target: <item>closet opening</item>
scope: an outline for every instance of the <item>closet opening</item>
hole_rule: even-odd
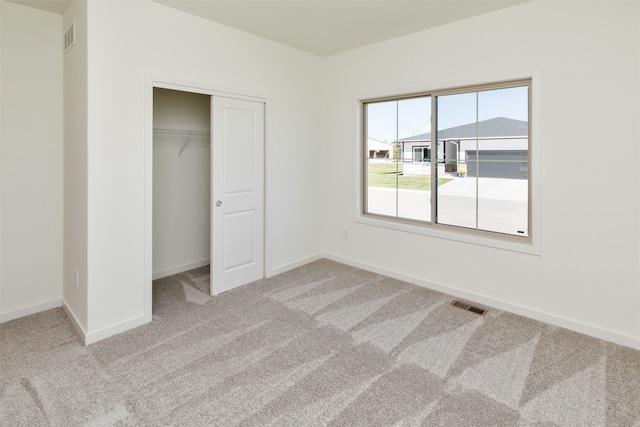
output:
[[[178,287],[182,284],[186,299],[206,300],[211,294],[210,288],[211,210],[211,95],[153,87],[153,148],[152,265],[153,292],[156,293],[156,285],[160,279],[173,281],[172,286]],[[200,299],[197,290],[202,292]]]
[[[177,303],[161,304],[160,300],[173,301],[157,297],[155,290],[157,282],[171,282],[171,286],[162,286],[173,296],[185,302],[185,307],[210,301],[212,297],[263,278],[265,273],[265,119],[267,98],[217,89],[205,84],[178,82],[168,79],[158,80],[148,77],[146,94],[145,179],[145,227],[144,320],[149,323],[157,312],[156,307],[171,310]]]

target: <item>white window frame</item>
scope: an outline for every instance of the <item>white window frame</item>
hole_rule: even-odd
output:
[[[493,80],[493,82],[469,82],[465,84],[441,86],[430,90],[415,90],[359,97],[354,100],[357,111],[356,128],[356,197],[354,221],[361,224],[415,234],[533,255],[541,255],[540,202],[541,170],[539,166],[541,155],[539,124],[540,80],[538,72],[527,75]],[[530,83],[529,100],[529,169],[528,237],[522,237],[429,222],[421,222],[408,219],[389,217],[374,214],[364,213],[366,200],[365,183],[366,159],[363,140],[365,134],[364,104],[372,101],[400,99],[421,96],[437,96],[483,90],[494,86],[498,88],[521,82]]]

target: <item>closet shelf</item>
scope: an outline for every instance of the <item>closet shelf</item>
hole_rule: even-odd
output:
[[[186,136],[210,136],[210,132],[203,130],[182,129],[164,128],[154,128],[153,130],[154,134],[159,135],[165,135]]]
[[[183,129],[159,128],[153,128],[154,135],[164,135],[183,136],[187,136],[181,147],[177,156],[180,157],[190,137],[193,136],[210,137],[210,131],[199,130]]]

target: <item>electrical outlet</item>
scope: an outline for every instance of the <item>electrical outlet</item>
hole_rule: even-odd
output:
[[[77,270],[74,271],[74,275],[75,285],[76,289],[79,289],[79,274]]]
[[[349,237],[349,232],[348,228],[343,228],[342,233],[343,240],[344,239],[348,239]]]

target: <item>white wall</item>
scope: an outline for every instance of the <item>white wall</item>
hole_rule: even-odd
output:
[[[67,10],[64,15],[63,31],[67,31],[75,20],[76,44],[64,54],[64,228],[63,293],[64,306],[79,329],[86,332],[88,319],[87,312],[88,289],[87,280],[88,225],[87,210],[88,197],[87,190],[87,158],[89,148],[87,142],[87,52],[88,48],[87,31],[87,5],[85,1],[75,1]],[[75,276],[78,271],[78,286],[76,289]]]
[[[637,2],[594,2],[533,2],[329,57],[323,63],[323,137],[325,178],[324,195],[324,249],[331,257],[357,265],[367,266],[444,291],[640,348],[639,226],[639,188],[636,167],[611,168],[618,163],[614,158],[604,166],[593,153],[626,152],[630,159],[638,159],[639,126],[639,15]],[[541,256],[532,255],[380,228],[354,222],[355,202],[360,196],[356,183],[357,97],[373,97],[534,75],[538,75],[539,122],[534,124],[541,157],[537,179],[540,186],[540,229],[534,231],[541,239]],[[349,229],[349,239],[343,239],[343,228]],[[333,156],[337,151],[346,153],[345,157]]]
[[[1,0],[0,27],[1,125],[0,136],[0,196],[1,200],[0,223],[0,322],[61,305],[62,293],[62,53],[62,16],[6,2]]]
[[[153,141],[153,275],[154,279],[167,276],[208,264],[210,255],[211,151],[210,149],[210,136],[188,135],[178,136],[163,134],[154,134]],[[212,97],[206,95],[155,88],[153,99],[153,127],[164,129],[186,129],[209,132],[211,128],[210,106]],[[187,142],[179,157],[180,149],[188,138]]]
[[[321,252],[320,170],[318,87],[320,58],[147,1],[92,2],[88,3],[88,250],[88,313],[87,326],[88,340],[97,339],[139,323],[144,311],[145,179],[145,78],[147,74],[166,76],[269,96],[267,108],[267,148],[266,159],[267,233],[271,236],[268,254],[267,274]]]

